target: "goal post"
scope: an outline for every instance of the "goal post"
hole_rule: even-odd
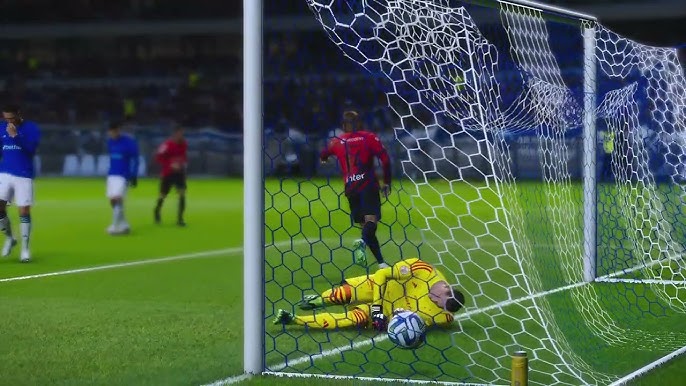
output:
[[[587,283],[596,279],[596,247],[597,241],[596,220],[597,191],[596,186],[597,182],[596,173],[597,146],[596,107],[597,90],[596,67],[595,23],[586,25],[583,31],[584,53],[584,64],[583,68],[584,78],[584,92],[583,101],[584,105],[583,126],[583,187],[584,219],[583,223],[584,229],[584,279]]]
[[[608,384],[686,344],[686,333],[675,329],[686,310],[686,265],[683,261],[686,227],[682,209],[686,196],[686,95],[683,71],[674,50],[645,46],[615,34],[591,16],[524,0],[305,0],[318,25],[313,30],[300,21],[300,30],[262,50],[261,1],[244,0],[245,171],[244,344],[245,372],[292,376],[470,384],[506,384],[512,375],[512,352],[526,353],[528,384]],[[394,170],[394,191],[384,203],[377,233],[385,259],[391,264],[418,256],[466,294],[465,308],[454,314],[450,328],[430,329],[422,346],[409,350],[393,345],[386,335],[363,327],[364,317],[353,307],[333,304],[346,294],[340,283],[375,272],[372,254],[368,267],[354,265],[352,244],[362,232],[351,224],[343,183],[335,166],[319,164],[317,154],[331,138],[340,134],[340,112],[349,107],[359,109],[366,126],[376,133],[390,152]],[[326,309],[301,308],[304,297],[329,291]],[[310,318],[307,325],[289,323],[294,315]],[[263,53],[274,60],[261,76]]]
[[[263,7],[262,0],[243,0],[243,51],[244,55],[243,78],[244,123],[243,140],[244,147],[243,160],[244,201],[243,236],[243,292],[244,312],[243,366],[245,374],[261,374],[264,370],[264,304],[265,300],[264,267],[264,190],[263,167],[263,112],[262,33]]]

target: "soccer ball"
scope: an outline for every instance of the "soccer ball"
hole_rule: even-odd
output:
[[[387,330],[389,339],[394,343],[400,347],[409,349],[418,347],[424,340],[426,325],[425,323],[418,314],[412,311],[402,310],[396,310],[388,324]]]

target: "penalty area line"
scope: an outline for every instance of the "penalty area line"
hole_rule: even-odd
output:
[[[225,254],[233,254],[242,252],[243,247],[230,248],[183,254],[158,258],[147,259],[121,263],[110,264],[52,272],[29,275],[5,278],[0,279],[0,283],[19,281],[75,274],[100,271],[121,268],[161,263],[198,258],[215,256]]]
[[[93,272],[121,268],[162,263],[200,258],[211,257],[224,254],[231,255],[241,253],[244,249],[242,245],[235,247],[197,252],[176,255],[170,256],[110,264],[59,271],[22,276],[5,278],[0,278],[0,283],[28,280],[49,277],[69,275],[73,274]],[[304,240],[290,240],[273,243],[265,244],[265,251],[270,248],[274,248],[300,245],[310,243],[306,239]]]

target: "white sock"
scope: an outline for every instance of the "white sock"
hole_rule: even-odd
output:
[[[20,231],[22,239],[22,250],[29,250],[29,244],[31,229],[31,216],[20,216]]]
[[[6,216],[1,219],[0,220],[0,229],[4,232],[7,237],[12,237],[11,225],[10,222],[9,217]]]
[[[122,204],[118,203],[113,206],[113,215],[112,224],[116,227],[118,227],[123,219],[123,209]]]
[[[118,228],[125,226],[129,226],[126,223],[126,218],[124,218],[124,203],[120,203],[114,206],[114,226]]]

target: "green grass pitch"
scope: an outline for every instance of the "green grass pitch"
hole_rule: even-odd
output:
[[[400,378],[412,376],[425,380],[477,382],[498,382],[509,377],[508,353],[522,346],[536,353],[530,379],[543,384],[580,381],[559,367],[560,363],[604,374],[587,380],[609,380],[628,373],[683,345],[686,339],[677,326],[685,319],[674,313],[645,285],[595,284],[545,296],[546,320],[553,320],[555,326],[546,329],[530,299],[487,312],[479,312],[461,321],[456,331],[436,331],[429,334],[429,345],[414,351],[398,350],[387,341],[369,342],[374,333],[367,331],[317,332],[294,328],[267,327],[267,364],[273,370]],[[526,297],[521,270],[529,271],[529,265],[537,267],[540,290],[550,290],[581,281],[582,267],[560,262],[564,254],[578,263],[582,252],[580,234],[582,215],[580,186],[575,184],[546,187],[538,183],[519,183],[506,205],[512,203],[520,208],[521,217],[506,219],[493,187],[480,183],[451,184],[431,181],[420,187],[420,199],[411,202],[407,193],[412,187],[393,196],[384,207],[384,226],[379,233],[381,240],[393,240],[384,246],[384,253],[390,262],[419,253],[424,259],[438,264],[470,294],[468,312],[510,299]],[[344,201],[336,194],[343,188],[336,182],[308,181],[302,182],[285,181],[268,186],[266,221],[267,231],[267,315],[279,308],[294,309],[293,305],[304,294],[327,288],[344,277],[364,274],[364,269],[353,265],[346,244],[359,236],[359,230],[350,228]],[[618,206],[619,197],[628,202],[637,198],[634,191],[599,186],[600,196],[604,204],[598,217],[602,237],[607,236],[605,229],[634,229],[621,215],[606,208]],[[607,273],[632,266],[632,247],[626,238],[625,230],[615,248],[599,248],[599,266]],[[517,221],[516,229],[531,242],[525,267],[520,267],[515,259],[509,232],[502,224]],[[434,232],[422,241],[416,228],[427,221]],[[326,351],[326,359],[313,363],[305,353]],[[630,336],[640,336],[656,343],[637,345]],[[658,192],[661,196],[672,197],[675,191],[663,186]],[[557,212],[546,203],[555,201],[567,203]],[[559,353],[573,352],[579,357],[561,360]],[[572,269],[577,279],[565,278],[561,272]],[[350,346],[352,341],[356,348],[337,352],[340,347]],[[660,336],[670,336],[662,345]],[[682,299],[682,293],[671,295]],[[595,338],[604,333],[605,339]]]
[[[142,180],[138,188],[130,190],[125,209],[134,232],[126,237],[111,237],[105,233],[111,214],[104,193],[104,181],[97,179],[41,179],[36,181],[36,205],[33,211],[32,264],[19,264],[16,249],[11,257],[0,259],[0,385],[200,385],[242,373],[242,182],[237,180],[190,180],[186,229],[174,226],[175,198],[172,193],[165,206],[163,226],[152,224],[152,212],[157,186],[155,180]],[[269,181],[266,219],[268,242],[266,275],[267,280],[266,322],[270,321],[274,307],[291,306],[305,291],[322,288],[344,276],[365,272],[351,263],[347,247],[360,231],[351,228],[336,198],[339,186],[317,181],[299,184]],[[482,341],[484,367],[494,366],[488,354],[508,338],[487,327],[490,317],[480,314],[463,322],[464,331],[432,334],[428,341],[436,348],[411,351],[395,350],[387,340],[311,361],[298,359],[356,341],[364,342],[373,334],[363,331],[321,333],[267,325],[267,364],[276,368],[286,357],[297,362],[284,370],[347,375],[402,377],[415,371],[428,378],[444,380],[470,380],[470,374],[443,359],[444,354],[457,364],[463,357],[456,345],[472,351],[474,342]],[[600,371],[622,376],[669,352],[669,337],[679,338],[686,317],[662,309],[642,308],[626,309],[622,299],[638,304],[649,297],[636,287],[601,284],[595,290],[609,300],[604,304],[617,318],[618,327],[650,331],[652,337],[665,336],[665,349],[635,349],[642,341],[588,352],[588,347],[599,347],[580,323],[580,317],[563,309],[570,299],[567,292],[547,297],[557,320],[576,352]],[[397,242],[383,246],[388,260],[395,261],[399,249],[411,253],[419,234],[409,224],[418,221],[414,214],[392,208],[396,205],[410,206],[406,196],[395,194],[384,208],[385,221],[395,224],[380,231],[381,240],[392,238]],[[682,358],[640,379],[636,384],[674,384],[686,376]],[[278,380],[284,384],[351,384],[350,380]],[[270,377],[245,380],[243,384],[273,384]],[[8,207],[13,226],[18,232],[16,207]],[[517,317],[524,309],[512,306],[503,310]],[[455,187],[465,198],[474,192],[469,188]],[[541,278],[545,286],[555,286],[555,278]],[[472,266],[474,283],[484,280]],[[500,298],[502,289],[491,287],[492,295]],[[452,208],[466,209],[466,203],[453,203]],[[470,211],[489,210],[474,203]],[[416,213],[426,209],[415,205]],[[501,369],[498,375],[508,377]]]

